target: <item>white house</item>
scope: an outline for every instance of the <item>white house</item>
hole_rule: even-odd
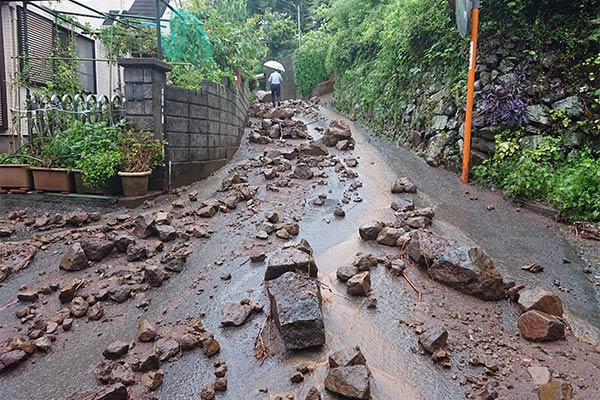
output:
[[[60,0],[49,1],[27,0],[27,35],[24,34],[24,0],[17,1],[0,1],[0,152],[14,151],[18,147],[19,137],[27,136],[27,126],[22,119],[27,89],[18,85],[16,78],[22,67],[21,58],[25,43],[29,49],[30,63],[30,80],[33,85],[43,85],[53,77],[47,70],[45,59],[51,55],[55,35],[70,32],[74,33],[77,56],[83,59],[79,62],[78,76],[87,93],[111,96],[120,81],[119,67],[109,65],[105,48],[87,29],[88,24],[94,30],[116,22],[106,15],[125,14],[143,16],[150,18],[156,18],[156,0]],[[168,8],[161,0],[160,11],[162,17],[168,17]],[[74,17],[78,24],[69,22]]]

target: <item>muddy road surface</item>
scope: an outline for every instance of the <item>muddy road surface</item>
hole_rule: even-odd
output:
[[[228,165],[207,179],[131,210],[85,210],[17,209],[13,200],[1,210],[0,225],[7,232],[1,244],[0,293],[0,400],[97,399],[340,399],[344,398],[401,399],[552,399],[561,391],[563,398],[600,399],[600,343],[598,242],[577,238],[568,227],[518,207],[496,193],[461,183],[457,175],[429,167],[414,154],[398,148],[336,113],[330,106],[287,101],[277,111],[256,103],[238,153]],[[420,256],[427,258],[426,239],[444,237],[431,248],[432,259],[419,267]],[[476,247],[494,261],[491,267],[472,258]],[[339,356],[328,357],[341,350],[354,353],[353,361],[339,365]],[[439,259],[447,260],[450,276],[434,271]],[[298,290],[291,289],[290,276],[306,280]],[[282,323],[287,318],[304,321],[301,329]],[[366,224],[378,232],[372,240],[365,240]],[[469,280],[456,279],[469,261]],[[537,318],[542,317],[531,330],[524,314]],[[279,254],[294,254],[294,259],[276,263]],[[526,264],[544,267],[535,273],[520,268]],[[280,267],[289,273],[276,272],[265,282],[265,273]],[[274,289],[287,276],[279,295]]]

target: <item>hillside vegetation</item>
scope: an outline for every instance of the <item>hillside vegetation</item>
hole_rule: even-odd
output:
[[[600,139],[600,0],[541,0],[483,1],[481,8],[480,43],[477,74],[473,148],[474,175],[481,182],[501,187],[512,197],[548,201],[560,210],[565,219],[600,220],[600,164],[598,151]],[[304,34],[301,47],[295,52],[296,80],[303,93],[309,93],[315,84],[331,76],[335,78],[334,104],[342,111],[352,114],[381,134],[401,145],[414,148],[432,165],[456,170],[460,168],[469,42],[458,35],[451,7],[447,0],[329,0],[316,9],[315,19],[319,28]]]

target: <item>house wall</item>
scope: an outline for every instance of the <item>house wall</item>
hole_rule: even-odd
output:
[[[19,56],[18,49],[17,6],[21,5],[20,1],[9,4],[0,3],[0,7],[2,11],[2,38],[4,42],[4,51],[6,71],[5,77],[0,77],[7,82],[7,96],[9,128],[5,130],[0,130],[0,152],[13,152],[20,147],[21,141],[26,141],[28,135],[26,122],[22,110],[25,110],[26,89],[22,87],[17,87],[12,84],[15,74],[18,69],[18,61],[15,57]],[[105,61],[96,61],[95,65],[96,71],[96,94],[111,96],[115,93],[114,89],[119,88],[119,82],[123,82],[123,70],[116,65],[110,65]],[[106,12],[113,10],[128,10],[135,0],[94,0],[84,2],[89,6],[99,11]],[[86,13],[92,13],[70,2],[53,2],[52,5],[56,10]],[[95,43],[96,59],[107,59],[107,52],[101,42],[96,39]],[[95,18],[77,17],[78,21],[82,23],[88,23],[95,28],[100,28],[104,20]],[[36,8],[30,7],[30,11],[54,20],[52,16]],[[168,9],[163,18],[168,18],[169,11]]]
[[[246,124],[249,106],[247,88],[243,85],[240,93],[235,84],[226,79],[220,84],[205,80],[201,90],[196,91],[165,84],[165,74],[171,67],[155,59],[127,59],[119,61],[125,65],[125,87],[127,119],[139,129],[151,130],[157,138],[165,139],[168,143],[165,147],[165,168],[155,171],[151,183],[151,188],[160,190],[188,184],[205,178],[224,165],[237,151]]]

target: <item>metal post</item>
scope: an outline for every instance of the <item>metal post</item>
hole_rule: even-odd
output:
[[[156,19],[157,41],[157,57],[158,59],[162,59],[162,48],[161,33],[160,18],[161,20],[160,11],[160,0],[156,0]]]
[[[28,83],[30,78],[29,73],[29,61],[28,26],[28,0],[23,0],[23,34],[22,43],[23,61],[22,68],[26,74],[25,78]],[[26,88],[26,102],[28,103],[30,99],[30,90],[28,85]]]
[[[472,7],[472,28],[470,50],[470,62],[469,66],[467,96],[463,152],[462,181],[464,183],[468,183],[469,179],[469,173],[471,138],[472,119],[474,96],[474,88],[476,65],[477,46],[478,34],[478,24],[480,1],[478,0],[474,0]]]

